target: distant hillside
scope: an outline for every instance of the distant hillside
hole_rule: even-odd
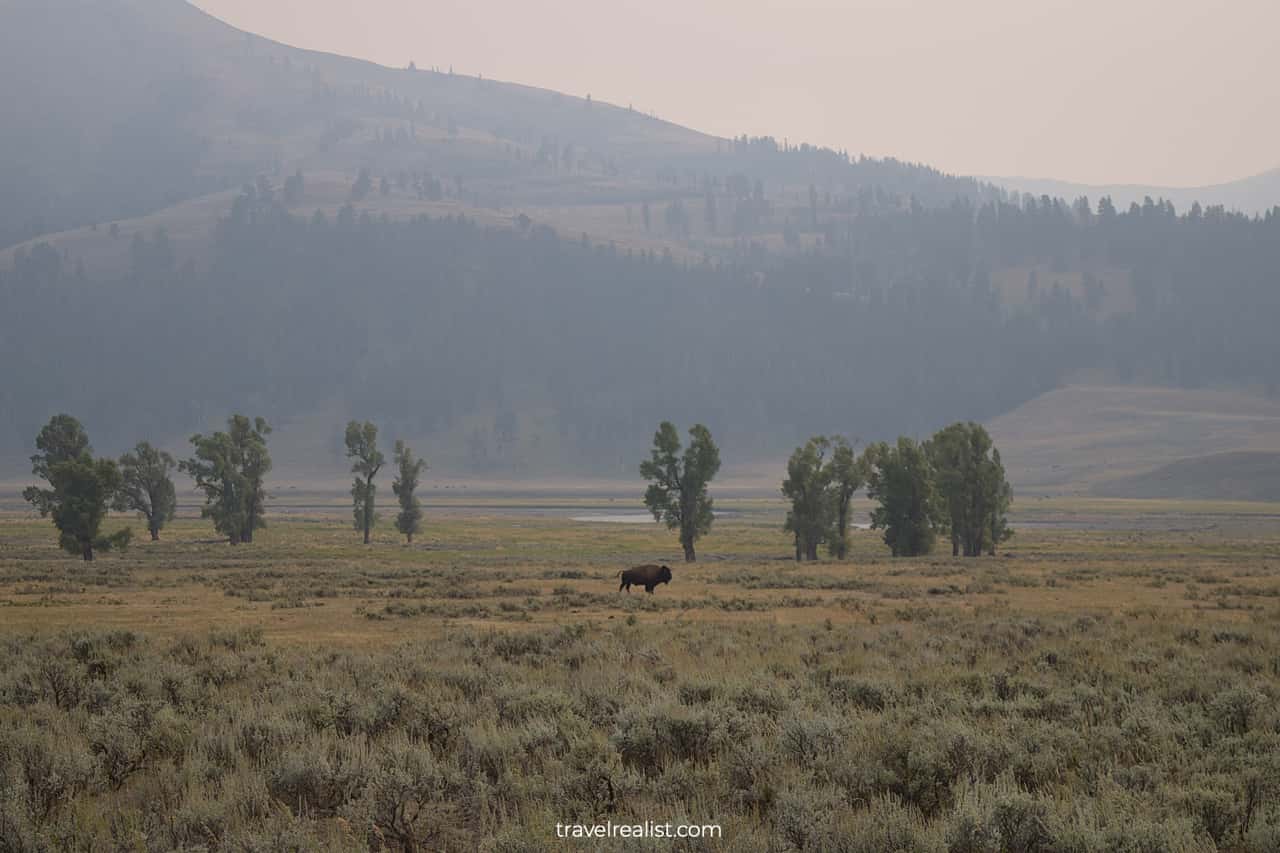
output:
[[[179,452],[187,437],[241,411],[269,417],[301,469],[322,454],[341,464],[340,428],[347,418],[376,419],[389,434],[412,438],[437,471],[500,479],[530,476],[629,476],[661,419],[709,425],[734,466],[778,458],[812,434],[840,432],[866,439],[928,433],[951,420],[995,420],[1017,486],[1063,492],[1184,458],[1229,450],[1273,450],[1277,405],[1236,393],[1114,389],[1045,393],[1073,377],[1172,388],[1280,387],[1275,271],[1280,268],[1280,214],[1254,219],[1217,210],[1179,217],[1168,204],[1088,210],[1037,197],[1011,202],[996,188],[915,165],[757,138],[719,139],[590,99],[423,69],[394,69],[280,45],[230,28],[179,0],[7,0],[0,30],[0,246],[0,291],[0,467],[21,472],[40,424],[62,410],[83,418],[99,451],[116,453],[145,436]]]
[[[1106,481],[1095,486],[1092,492],[1103,497],[1223,500],[1280,501],[1280,453],[1256,452],[1233,452],[1216,454],[1177,461],[1145,473]]]
[[[1090,185],[1047,179],[1011,177],[986,177],[981,179],[1007,190],[1073,200],[1084,195],[1094,202],[1104,196],[1110,196],[1117,207],[1126,208],[1132,204],[1142,204],[1147,197],[1157,200],[1162,198],[1173,203],[1179,211],[1186,211],[1197,201],[1202,207],[1217,205],[1250,215],[1262,214],[1280,205],[1280,167],[1257,175],[1225,183],[1198,187],[1168,187],[1133,185]]]
[[[1202,472],[1194,466],[1179,468],[1185,459],[1229,451],[1236,469],[1237,451],[1257,451],[1246,456],[1260,459],[1280,452],[1280,401],[1235,391],[1210,391],[1167,388],[1075,385],[1052,391],[988,422],[1009,470],[1011,482],[1022,495],[1086,493],[1139,497],[1139,490],[1156,483],[1193,483]],[[1159,480],[1165,465],[1171,466],[1170,481]]]
[[[587,216],[566,216],[562,227],[592,231],[601,211],[639,229],[643,204],[652,204],[650,232],[685,236],[700,229],[710,238],[780,233],[792,210],[808,211],[812,185],[823,208],[838,208],[864,189],[930,204],[995,192],[976,183],[896,161],[861,160],[805,147],[783,150],[771,140],[724,140],[586,97],[425,69],[399,69],[279,44],[230,27],[181,0],[7,0],[0,25],[0,221],[0,248],[69,229],[144,216],[191,199],[264,178],[278,187],[293,173],[356,175],[367,168],[378,191],[384,179],[393,197],[444,201],[473,209],[500,210],[509,218],[520,211],[586,210]],[[669,222],[665,208],[677,201],[700,205],[709,192],[722,195],[719,219],[695,208]],[[752,202],[738,213],[730,197]]]

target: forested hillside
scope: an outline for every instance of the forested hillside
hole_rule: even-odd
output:
[[[346,205],[335,218],[291,216],[278,194],[248,188],[217,226],[209,265],[178,264],[165,233],[133,237],[128,275],[98,280],[46,245],[20,251],[0,282],[5,311],[0,346],[7,377],[0,402],[6,448],[21,448],[52,411],[74,411],[104,445],[180,436],[242,409],[284,424],[326,411],[378,419],[397,434],[423,437],[447,469],[515,474],[560,471],[627,473],[658,420],[704,421],[721,437],[727,456],[745,459],[780,453],[812,433],[840,431],[868,439],[903,432],[922,433],[957,418],[983,419],[1008,410],[1087,368],[1123,379],[1194,387],[1211,384],[1275,388],[1280,381],[1280,344],[1273,330],[1280,313],[1280,211],[1258,219],[1196,209],[1182,216],[1156,203],[1124,212],[1049,201],[869,208],[824,234],[821,248],[775,254],[753,245],[726,259],[691,262],[587,240],[564,240],[544,226],[483,227],[463,218],[391,220]]]
[[[768,139],[718,139],[626,108],[591,100],[587,83],[573,95],[463,75],[427,64],[399,69],[283,45],[230,27],[181,0],[5,0],[0,38],[0,227],[0,249],[47,234],[135,217],[266,176],[280,182],[298,170],[358,175],[363,169],[405,198],[448,201],[478,209],[616,205],[661,205],[704,198],[706,173],[731,174],[762,189],[746,216],[757,231],[783,193],[807,209],[810,184],[826,195],[868,188],[933,204],[984,191],[977,182],[890,160],[869,160]],[[730,229],[733,211],[726,211],[721,233],[744,234]]]

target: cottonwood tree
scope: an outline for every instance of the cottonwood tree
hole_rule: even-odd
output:
[[[399,473],[393,482],[392,489],[400,504],[400,511],[396,520],[396,528],[407,537],[407,542],[412,544],[414,535],[420,530],[422,517],[420,502],[415,495],[421,473],[429,468],[426,461],[415,457],[411,449],[402,440],[397,440],[394,451],[394,459]]]
[[[354,459],[351,470],[356,476],[352,488],[354,521],[356,529],[363,530],[363,540],[366,545],[370,543],[371,531],[376,520],[374,479],[385,462],[385,457],[377,448],[377,427],[371,422],[359,423],[353,420],[348,423],[345,435],[346,457]]]
[[[24,497],[44,516],[50,516],[59,532],[59,544],[63,549],[88,561],[94,560],[95,552],[127,547],[133,532],[126,528],[110,536],[100,535],[101,525],[122,481],[114,460],[93,458],[88,438],[81,424],[73,417],[64,414],[56,416],[41,430],[36,442],[38,453],[31,457],[33,473],[47,481],[49,488],[30,487],[24,490]]]
[[[985,552],[993,554],[997,545],[1013,534],[1007,525],[1006,514],[1012,498],[1012,491],[1006,479],[999,453],[985,427],[973,422],[960,422],[948,426],[934,435],[927,447],[935,474],[938,492],[945,508],[945,522],[951,538],[953,555],[978,556]]]
[[[50,481],[57,499],[50,513],[60,533],[59,544],[69,553],[78,554],[86,561],[94,561],[95,551],[106,551],[125,548],[132,539],[132,530],[125,528],[110,536],[101,536],[100,529],[121,482],[120,472],[114,460],[95,459],[86,453],[75,459],[55,464],[50,469]]]
[[[987,553],[994,557],[997,545],[1008,540],[1015,533],[1008,523],[1007,514],[1013,500],[1012,488],[1005,478],[1004,470],[998,449],[992,448],[993,471],[999,471],[995,476],[996,482],[992,488],[993,502],[989,520],[989,534],[987,542]]]
[[[872,528],[884,530],[883,538],[894,556],[917,556],[929,553],[933,548],[942,518],[940,503],[936,490],[932,465],[926,447],[907,437],[900,437],[895,446],[881,442],[868,448],[866,455],[869,470],[867,495],[880,504],[872,511]]]
[[[665,522],[669,529],[677,529],[687,563],[696,561],[695,541],[711,529],[713,518],[713,502],[708,493],[708,485],[721,467],[719,452],[707,427],[699,423],[689,430],[690,442],[682,455],[680,441],[676,428],[672,423],[664,421],[655,434],[651,457],[640,464],[640,475],[651,481],[643,500],[656,519]]]
[[[852,497],[865,481],[865,462],[854,454],[852,446],[846,438],[817,436],[795,450],[788,462],[788,477],[782,484],[782,493],[793,502],[783,529],[794,534],[797,561],[818,559],[818,547],[825,542],[832,556],[842,560],[848,553],[848,531]]]
[[[265,419],[258,417],[251,421],[247,416],[237,414],[228,419],[228,430],[206,435],[196,434],[191,439],[196,455],[180,463],[179,467],[194,479],[196,487],[205,493],[206,504],[202,509],[202,516],[213,520],[216,529],[233,544],[253,542],[254,530],[265,527],[265,477],[272,467],[267,447],[267,437],[272,431]]]
[[[833,447],[828,469],[828,489],[832,505],[833,524],[828,546],[831,556],[843,560],[848,554],[849,543],[848,536],[853,495],[863,486],[867,478],[867,459],[855,454],[851,443],[845,437],[836,437],[832,442]]]
[[[169,473],[177,466],[174,458],[166,452],[157,449],[143,440],[133,450],[122,455],[119,460],[121,483],[112,508],[122,512],[135,511],[146,520],[152,541],[158,541],[160,532],[167,522],[173,519],[176,509],[176,491]]]
[[[791,502],[784,527],[785,531],[794,533],[795,557],[797,561],[818,559],[818,546],[827,539],[832,519],[832,502],[828,493],[829,471],[824,462],[832,444],[826,437],[818,436],[811,439],[793,452],[787,463],[788,476],[781,485],[781,491]]]
[[[92,449],[87,434],[79,421],[68,414],[58,414],[51,418],[48,424],[42,428],[36,439],[37,453],[31,457],[32,473],[48,482],[51,467],[59,463],[74,460],[85,454],[92,454]],[[44,516],[50,513],[55,496],[54,490],[32,486],[25,489],[22,496]]]

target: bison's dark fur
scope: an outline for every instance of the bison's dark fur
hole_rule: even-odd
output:
[[[630,587],[634,584],[643,586],[648,593],[653,593],[657,584],[661,583],[665,584],[670,582],[672,575],[671,569],[667,565],[645,564],[622,571],[619,575],[621,579],[619,591],[625,589],[629,593]]]

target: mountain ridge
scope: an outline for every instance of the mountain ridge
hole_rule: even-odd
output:
[[[1091,184],[1046,178],[975,176],[979,179],[1008,190],[1040,196],[1045,194],[1070,201],[1084,195],[1095,201],[1102,196],[1110,196],[1117,206],[1127,207],[1131,204],[1142,204],[1147,196],[1154,200],[1164,199],[1174,203],[1181,211],[1198,202],[1202,207],[1218,205],[1250,215],[1263,214],[1280,204],[1280,166],[1231,181],[1198,186],[1176,187],[1131,183]]]
[[[876,186],[932,204],[988,192],[976,182],[898,160],[859,160],[811,146],[780,146],[773,140],[725,139],[612,104],[523,84],[421,69],[394,68],[361,59],[288,45],[235,28],[183,0],[9,0],[8,25],[0,34],[0,82],[0,109],[25,119],[0,128],[0,188],[13,202],[0,211],[0,249],[58,232],[151,214],[182,202],[238,187],[265,174],[278,184],[296,170],[356,174],[367,167],[375,178],[430,174],[444,184],[444,193],[477,208],[580,204],[593,193],[635,203],[700,197],[699,177],[723,169],[730,152],[772,197],[787,192],[802,194],[811,183]]]

